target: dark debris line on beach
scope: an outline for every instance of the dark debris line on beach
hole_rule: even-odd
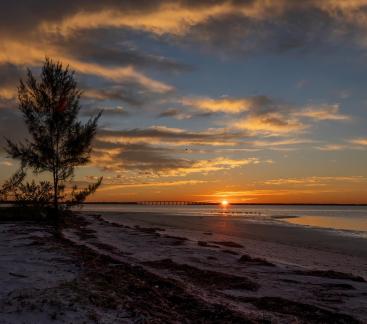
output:
[[[187,293],[183,287],[176,282],[168,279],[164,279],[148,272],[139,266],[133,266],[123,263],[118,263],[111,257],[97,254],[93,251],[87,248],[79,246],[75,246],[74,252],[83,264],[83,274],[76,285],[76,289],[81,289],[93,302],[103,305],[108,308],[114,308],[121,305],[133,315],[142,318],[150,323],[256,323],[256,321],[244,318],[241,314],[235,312],[220,304],[209,304]],[[69,245],[69,240],[64,243]]]

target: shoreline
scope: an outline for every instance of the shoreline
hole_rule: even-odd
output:
[[[237,206],[235,205],[244,206],[248,205],[251,206],[273,206],[328,206],[366,206],[367,208],[367,203],[270,203],[272,202],[266,203],[251,203],[247,202],[249,203],[230,203],[230,205],[232,205]],[[83,205],[94,205],[92,204],[101,205],[109,204],[118,205],[138,205],[142,203],[140,201],[114,202],[115,201],[109,202],[94,202],[90,201],[92,202],[84,202]],[[222,203],[218,202],[212,203],[208,202],[196,202],[205,205],[219,205]],[[169,202],[171,201],[166,201]]]
[[[162,227],[176,235],[188,235],[193,239],[200,239],[200,232],[210,232],[234,238],[238,240],[245,239],[262,242],[266,242],[303,248],[310,248],[316,250],[342,253],[348,256],[355,256],[367,259],[367,241],[365,238],[347,235],[340,235],[338,230],[295,225],[284,222],[274,222],[270,223],[253,221],[234,216],[192,216],[161,214],[157,212],[97,212],[106,219],[115,223],[132,226],[138,225],[143,226]],[[367,275],[367,268],[365,272]]]
[[[250,207],[232,206],[228,207],[210,206],[158,206],[136,205],[125,206],[124,205],[85,205],[83,211],[98,212],[143,213],[157,213],[169,216],[192,216],[196,217],[201,216],[224,216],[230,218],[238,217],[244,221],[251,221],[255,223],[267,223],[271,222],[288,226],[297,226],[319,230],[327,230],[345,236],[349,236],[367,238],[367,209],[360,207],[345,209],[335,206],[329,208],[314,206],[309,206],[305,208],[298,206],[293,207],[289,206],[284,207],[280,206],[254,206]]]

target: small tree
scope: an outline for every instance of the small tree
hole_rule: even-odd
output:
[[[23,143],[15,143],[7,139],[7,152],[11,157],[20,161],[22,168],[31,168],[35,174],[49,171],[52,175],[52,204],[57,215],[61,201],[69,205],[79,203],[96,190],[102,179],[98,180],[96,184],[90,186],[78,192],[74,187],[69,201],[64,194],[65,182],[73,177],[75,166],[85,165],[90,160],[91,142],[96,133],[98,120],[101,113],[90,119],[87,123],[83,124],[77,119],[80,108],[81,91],[78,89],[74,74],[68,67],[64,68],[60,62],[54,62],[47,57],[38,82],[29,69],[25,82],[21,80],[18,89],[19,108],[23,116],[31,138]],[[35,183],[21,188],[26,192],[35,187]],[[77,201],[75,197],[82,198]]]

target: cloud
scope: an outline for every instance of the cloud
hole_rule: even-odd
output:
[[[191,160],[174,155],[175,151],[171,149],[140,143],[120,143],[98,142],[94,151],[93,160],[94,165],[108,171],[121,172],[127,172],[131,171],[136,172],[141,175],[154,176],[185,176],[189,174],[196,173],[205,174],[211,172],[236,168],[249,164],[256,164],[261,162],[257,158],[237,159],[218,157],[208,160]]]
[[[157,144],[186,145],[205,145],[216,146],[223,145],[232,146],[238,143],[239,140],[247,137],[245,132],[229,132],[223,129],[210,129],[206,131],[197,132],[176,128],[171,128],[163,126],[154,126],[143,129],[116,130],[102,129],[98,132],[98,140],[107,141],[113,143],[126,143],[147,142]]]
[[[169,155],[170,150],[141,143],[117,144],[99,142],[101,143],[98,143],[94,158],[95,165],[111,171],[128,170],[137,170],[141,173],[158,173],[167,172],[171,170],[184,169],[188,169],[193,164],[188,160],[175,157]]]
[[[42,64],[46,55],[61,60],[64,64],[69,65],[78,72],[88,75],[92,75],[116,82],[131,82],[136,83],[143,87],[155,92],[162,93],[171,91],[175,88],[162,82],[155,80],[138,71],[135,67],[131,66],[110,67],[94,63],[90,63],[85,61],[81,61],[64,55],[56,49],[51,47],[42,48],[40,47],[33,47],[36,45],[19,42],[5,42],[2,54],[0,51],[0,63],[10,63],[16,65],[21,65],[26,64],[30,66],[36,67]]]
[[[0,165],[2,165],[6,167],[10,167],[14,166],[14,165],[13,161],[5,159],[1,160],[0,161]]]
[[[188,106],[204,111],[211,112],[222,112],[232,114],[237,114],[242,112],[247,111],[253,107],[257,107],[265,103],[269,99],[263,96],[257,96],[259,97],[237,98],[232,98],[226,97],[224,98],[214,99],[206,97],[198,98],[183,98],[181,101],[182,104]]]
[[[311,126],[304,119],[315,121],[324,121],[328,120],[335,121],[340,121],[349,120],[350,117],[339,112],[340,108],[339,104],[329,105],[324,104],[316,106],[308,106],[304,107],[288,104],[267,96],[262,96],[252,96],[240,98],[234,98],[228,97],[216,99],[208,98],[183,98],[180,102],[184,105],[189,106],[196,109],[213,113],[226,113],[232,115],[239,115],[240,117],[230,124],[236,128],[244,129],[256,134],[271,135],[277,135],[294,133],[303,131]]]
[[[117,66],[111,66],[80,60],[69,54],[65,51],[44,40],[40,36],[40,39],[33,42],[30,40],[4,39],[2,45],[2,50],[0,53],[0,64],[10,64],[20,66],[27,65],[30,67],[38,67],[43,63],[45,56],[48,56],[60,60],[66,65],[70,65],[70,67],[80,73],[97,77],[116,82],[128,82],[137,84],[153,92],[164,93],[174,90],[172,86],[160,81],[151,78],[139,71],[133,65]]]
[[[325,144],[327,145],[319,146],[317,148],[318,150],[325,151],[338,151],[343,150],[347,148],[345,144]]]
[[[77,31],[85,30],[109,28],[119,29],[124,28],[142,31],[159,36],[168,34],[180,38],[186,37],[197,42],[203,42],[224,49],[235,49],[245,52],[259,50],[275,50],[279,52],[313,46],[341,38],[346,39],[352,33],[356,34],[355,38],[361,38],[361,34],[365,29],[365,22],[366,13],[364,0],[355,1],[347,6],[344,1],[319,1],[313,0],[303,3],[286,0],[263,1],[259,0],[249,1],[224,1],[204,1],[197,3],[190,1],[153,1],[149,3],[109,1],[105,4],[99,4],[93,1],[81,10],[79,1],[70,9],[62,9],[58,18],[48,19],[44,17],[36,25],[40,31],[50,33],[60,33],[66,36],[71,35]]]
[[[128,40],[135,36],[126,31],[118,29],[99,29],[95,30],[89,30],[81,32],[75,32],[69,37],[62,37],[61,35],[53,41],[53,46],[57,47],[63,52],[82,61],[110,66],[133,66],[140,69],[153,69],[166,72],[175,73],[189,72],[193,70],[193,66],[167,57],[152,51],[146,52],[139,48],[132,40]]]
[[[71,67],[82,73],[91,74],[115,81],[128,81],[137,83],[142,86],[152,91],[160,93],[168,92],[173,90],[173,87],[162,82],[154,80],[139,72],[132,66],[121,67],[117,67],[111,68],[96,64],[73,60],[74,59],[63,58],[62,61],[66,63],[71,65]]]
[[[338,113],[340,108],[338,104],[333,104],[335,105],[323,105],[316,107],[312,107],[314,106],[304,108],[302,111],[295,113],[296,116],[305,117],[315,120],[323,121],[324,120],[333,120],[335,121],[350,120],[350,116]]]
[[[346,140],[342,143],[332,144],[334,143],[326,144],[321,146],[315,147],[318,149],[322,151],[331,151],[352,150],[363,150],[367,144],[367,138],[354,138],[356,139]]]
[[[264,148],[274,150],[282,150],[286,149],[284,147],[288,147],[287,149],[292,149],[289,146],[293,148],[297,145],[304,144],[302,145],[313,143],[316,141],[310,139],[292,138],[280,138],[282,139],[262,140],[253,140],[250,144],[257,148]]]
[[[19,82],[20,78],[23,73],[23,69],[13,64],[4,63],[0,65],[0,98],[3,102],[10,101],[15,99],[17,94],[17,86]]]
[[[59,22],[44,22],[40,25],[40,29],[48,32],[52,31],[60,33],[67,36],[77,30],[107,28],[128,28],[147,31],[158,35],[167,34],[182,35],[188,31],[190,27],[209,18],[209,17],[221,14],[230,8],[226,2],[205,6],[197,6],[187,7],[178,1],[157,1],[151,6],[145,3],[147,9],[140,5],[131,6],[132,10],[128,10],[127,6],[121,6],[113,8],[107,7],[101,10],[95,11],[81,11],[66,17]]]
[[[239,200],[244,202],[249,201],[256,200],[259,198],[265,198],[267,202],[271,201],[284,202],[284,198],[292,197],[292,199],[301,197],[310,196],[323,194],[336,193],[341,193],[345,192],[345,189],[327,188],[318,188],[300,189],[295,188],[289,189],[282,189],[279,188],[275,189],[249,189],[245,190],[217,191],[212,194],[206,195],[198,195],[204,197],[212,197],[214,202],[219,198],[223,198]],[[260,200],[260,202],[264,202],[264,200]]]
[[[365,48],[367,44],[365,35],[367,11],[364,0],[353,1],[353,5],[346,5],[346,1],[331,0],[327,1],[320,1],[312,0],[304,2],[298,2],[290,0],[259,1],[239,2],[228,10],[195,24],[185,35],[188,42],[201,43],[207,48],[216,49],[222,52],[244,55],[264,53],[278,53],[293,52],[304,53],[308,51],[321,51],[339,44],[344,43]]]
[[[264,184],[269,185],[296,185],[319,186],[324,186],[330,183],[338,182],[342,182],[361,183],[367,182],[367,178],[363,176],[336,176],[332,177],[328,176],[311,176],[313,177],[297,178],[282,178],[270,180],[265,181]]]
[[[171,187],[184,186],[201,184],[206,183],[206,181],[198,180],[178,180],[174,181],[154,182],[146,182],[124,183],[109,183],[104,181],[102,186],[99,190],[99,192],[108,191],[114,191],[120,189],[140,188],[161,187]]]
[[[169,109],[167,110],[162,112],[157,116],[160,118],[168,118],[166,117],[174,118],[179,120],[190,119],[194,116],[193,115],[185,113],[177,109]]]
[[[362,146],[367,146],[367,138],[355,138],[357,139],[353,139],[349,141],[350,143]]]
[[[122,107],[117,107],[113,108],[85,108],[82,110],[82,114],[85,116],[94,116],[101,112],[102,110],[102,116],[121,117],[125,117],[129,115],[129,113]]]
[[[28,136],[27,130],[19,112],[12,108],[0,108],[0,152],[1,154],[6,143],[4,139],[8,138],[14,141],[18,141],[22,140]]]
[[[245,129],[251,131],[255,133],[267,135],[277,136],[301,131],[306,129],[308,126],[304,124],[296,118],[286,114],[277,112],[270,112],[260,115],[256,115],[248,117],[241,121],[234,123],[234,126],[241,129]]]
[[[186,98],[182,99],[182,103],[200,110],[215,112],[219,112],[231,114],[240,114],[247,113],[246,117],[241,117],[231,124],[236,128],[248,130],[254,133],[278,135],[290,133],[306,129],[307,125],[303,124],[291,111],[290,106],[275,100],[267,96],[249,96],[251,97],[235,98],[228,97],[219,99],[203,98],[190,99]]]
[[[133,83],[128,82],[121,85],[111,85],[105,88],[87,88],[83,93],[83,98],[99,101],[104,101],[109,100],[120,101],[128,104],[135,107],[140,107],[149,102],[149,99],[154,99],[154,94],[149,91],[145,91],[139,84]]]
[[[103,30],[123,30],[139,32],[152,35],[157,39],[166,39],[167,35],[175,42],[199,44],[204,47],[214,47],[220,51],[242,53],[275,52],[320,50],[326,46],[347,42],[366,48],[367,44],[365,33],[367,25],[367,11],[364,0],[345,1],[333,0],[320,1],[314,0],[303,2],[288,0],[272,0],[268,1],[256,0],[239,1],[227,0],[205,1],[178,0],[126,1],[110,0],[101,2],[94,0],[89,1],[77,0],[67,6],[60,0],[47,3],[39,0],[27,1],[21,0],[14,4],[8,2],[1,4],[0,25],[0,33],[4,41],[8,41],[10,35],[20,41],[30,39],[38,43],[43,38],[49,42],[61,36],[65,41],[74,38],[81,33],[89,32],[96,35]],[[81,44],[81,59],[92,58],[98,60],[100,56],[91,36],[88,44]],[[113,49],[107,48],[106,52],[111,62],[120,60]],[[76,46],[65,42],[65,46],[70,46],[73,53]],[[141,62],[150,61],[145,58]],[[103,42],[100,49],[104,49]]]

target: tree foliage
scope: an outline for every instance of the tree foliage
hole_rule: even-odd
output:
[[[22,168],[21,168],[13,175],[7,180],[5,181],[0,190],[0,201],[4,201],[8,200],[9,196],[14,199],[15,197],[15,192],[16,190],[23,181],[26,175],[26,174]]]
[[[21,80],[18,89],[18,95],[19,107],[29,132],[30,138],[21,143],[15,143],[8,139],[6,150],[9,156],[20,161],[21,165],[21,170],[30,169],[36,174],[47,172],[52,174],[52,183],[42,182],[38,185],[34,182],[23,184],[25,175],[23,170],[8,181],[10,186],[13,182],[18,182],[17,192],[24,200],[37,199],[29,193],[33,190],[42,201],[49,199],[49,189],[52,189],[52,203],[57,212],[61,202],[69,205],[82,202],[86,197],[97,189],[102,179],[98,179],[97,183],[79,191],[74,187],[69,195],[65,194],[65,183],[73,178],[75,167],[84,165],[90,161],[91,144],[97,130],[97,123],[102,113],[91,118],[84,124],[78,120],[78,114],[80,110],[80,98],[82,93],[78,88],[74,72],[70,70],[68,65],[65,69],[61,63],[46,59],[38,81],[29,69],[26,80]]]

